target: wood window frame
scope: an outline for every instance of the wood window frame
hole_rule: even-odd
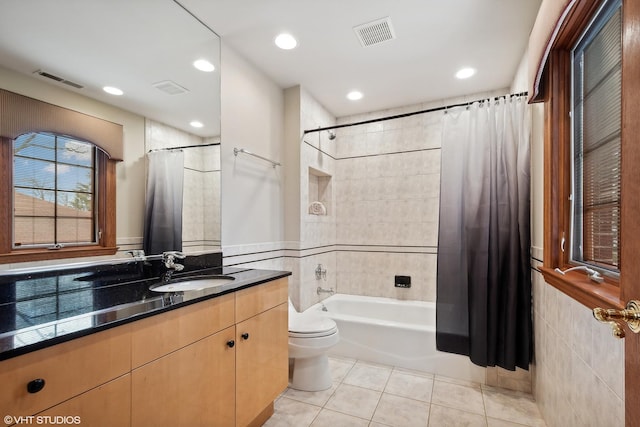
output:
[[[569,114],[571,110],[571,50],[603,2],[595,0],[577,2],[560,29],[549,55],[543,88],[545,108],[544,151],[544,234],[543,265],[540,269],[546,282],[588,307],[624,308],[620,293],[619,280],[613,277],[605,277],[605,282],[600,284],[594,283],[582,272],[571,272],[564,275],[557,273],[554,268],[571,268],[568,247],[571,243],[571,203],[569,199],[571,192],[571,122]],[[631,156],[632,141],[637,138],[638,124],[638,108],[633,104],[625,101],[625,94],[634,94],[630,87],[638,88],[638,83],[633,81],[632,69],[638,70],[640,61],[637,57],[637,47],[631,46],[638,43],[628,33],[634,32],[632,23],[638,21],[637,11],[626,6],[629,2],[623,0],[622,87],[622,124],[621,147],[622,152],[621,189],[628,188],[634,181],[633,171],[625,165],[625,157]],[[632,204],[623,199],[621,209]],[[623,223],[621,227],[625,235],[634,235],[626,230]],[[561,250],[564,236],[565,251]]]
[[[41,248],[13,249],[12,239],[13,233],[13,181],[12,177],[13,165],[13,139],[1,137],[0,142],[0,254],[0,264],[33,261],[38,261],[106,255],[113,255],[117,252],[116,241],[116,161],[111,159],[104,153],[99,154],[97,162],[98,169],[97,198],[98,230],[102,231],[99,235],[97,244],[64,247],[60,249],[52,250]]]

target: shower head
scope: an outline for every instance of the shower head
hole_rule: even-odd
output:
[[[329,133],[329,140],[334,140],[336,137],[336,133],[334,131],[330,130],[326,131]]]

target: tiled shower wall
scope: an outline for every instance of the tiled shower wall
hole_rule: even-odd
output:
[[[292,278],[295,288],[294,302],[299,303],[299,309],[305,309],[327,295],[315,295],[316,286],[335,289],[341,293],[429,301],[435,301],[440,172],[441,123],[444,112],[440,110],[365,124],[335,128],[337,138],[329,140],[327,131],[308,132],[300,143],[300,165],[301,217],[299,266],[300,278]],[[300,89],[301,129],[311,130],[336,124],[349,124],[409,113],[505,93],[501,91],[340,118],[336,121],[312,96]],[[314,175],[319,172],[321,177],[330,181],[326,216],[308,215],[308,204],[315,200],[317,188],[327,184],[313,185]],[[411,276],[411,289],[394,287],[395,275]],[[319,263],[328,270],[326,280],[316,280],[314,271]]]
[[[329,133],[325,131],[304,134],[300,142],[300,235],[299,250],[289,261],[295,263],[300,275],[292,280],[298,287],[297,302],[299,310],[304,310],[318,301],[327,297],[329,294],[317,294],[316,290],[319,286],[324,289],[336,289],[337,283],[336,253],[333,251],[336,237],[336,204],[335,181],[336,171],[335,152],[337,148],[336,140],[329,140]],[[307,92],[300,88],[300,126],[302,131],[335,125],[335,118]],[[309,214],[309,203],[320,200],[327,208],[327,215],[317,215]],[[319,264],[326,270],[326,276],[318,280],[314,273]]]
[[[435,301],[435,283],[439,200],[441,125],[442,111],[341,128],[337,132],[336,214],[337,218],[336,242],[338,252],[338,291],[342,293],[430,301]],[[411,276],[411,288],[406,289],[394,287],[394,275]],[[343,123],[358,122],[358,118],[349,117],[339,120]],[[405,111],[400,109],[384,112],[387,117]],[[415,105],[415,111],[421,108]]]

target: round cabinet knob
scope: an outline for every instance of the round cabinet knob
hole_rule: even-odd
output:
[[[230,340],[227,342],[227,346],[230,348],[233,348],[235,346],[235,342],[234,340]]]
[[[246,332],[242,334],[241,337],[245,340],[247,340],[249,337],[249,333]]]
[[[45,380],[41,378],[40,378],[30,381],[27,385],[27,391],[32,394],[40,391],[44,388],[45,384]]]

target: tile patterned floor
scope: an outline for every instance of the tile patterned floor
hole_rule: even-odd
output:
[[[545,424],[531,395],[509,391],[425,373],[349,359],[330,358],[333,383],[329,390],[318,392],[304,392],[288,389],[275,401],[275,414],[265,423],[265,427],[393,427],[463,427],[545,427]]]

